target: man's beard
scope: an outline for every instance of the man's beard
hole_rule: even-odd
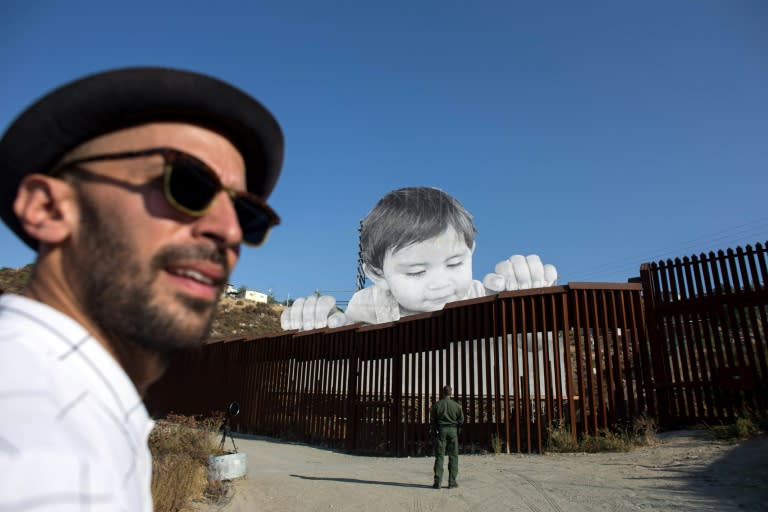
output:
[[[210,260],[222,265],[228,275],[226,258],[222,252],[199,246],[187,247],[168,247],[156,253],[146,268],[134,256],[135,252],[126,239],[114,212],[101,211],[85,194],[80,193],[81,217],[80,225],[81,235],[75,256],[69,267],[76,269],[73,279],[79,281],[83,294],[81,298],[86,314],[112,342],[131,343],[162,354],[168,354],[178,349],[199,346],[210,334],[216,309],[209,301],[176,294],[175,304],[167,304],[165,308],[152,293],[157,278],[162,269],[171,262],[187,259]]]

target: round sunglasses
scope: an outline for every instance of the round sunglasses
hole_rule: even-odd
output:
[[[85,163],[136,158],[159,155],[164,159],[163,182],[163,190],[165,199],[172,207],[181,212],[194,217],[201,217],[209,210],[216,196],[223,190],[231,197],[243,235],[243,242],[256,247],[264,243],[272,227],[280,223],[280,218],[261,198],[249,192],[235,190],[222,184],[217,174],[207,165],[195,157],[177,149],[161,147],[142,150],[93,155],[70,161],[65,163],[49,174],[56,176]]]

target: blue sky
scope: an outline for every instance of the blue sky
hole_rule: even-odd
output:
[[[358,223],[382,195],[395,188],[417,185],[436,186],[457,197],[474,216],[479,231],[473,271],[478,280],[508,255],[536,253],[559,269],[559,282],[590,281],[622,282],[637,274],[641,262],[768,240],[768,29],[768,4],[759,0],[735,2],[696,0],[633,2],[397,1],[101,2],[0,1],[0,131],[31,102],[55,86],[88,73],[125,65],[164,65],[201,71],[228,80],[259,98],[278,117],[286,135],[286,159],[282,178],[270,201],[284,220],[260,249],[244,249],[232,284],[271,293],[281,300],[321,291],[345,301],[355,288]],[[3,228],[0,232],[0,266],[17,267],[33,261],[35,255]]]

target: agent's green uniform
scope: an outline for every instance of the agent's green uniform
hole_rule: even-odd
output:
[[[442,480],[445,453],[449,458],[449,487],[457,487],[456,479],[458,474],[458,439],[464,420],[464,416],[460,405],[448,397],[444,397],[433,405],[431,412],[431,425],[436,437],[435,448],[434,483],[439,486]]]

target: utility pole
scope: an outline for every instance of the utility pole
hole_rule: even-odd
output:
[[[358,240],[358,261],[357,265],[356,286],[356,292],[364,288],[366,279],[365,273],[363,267],[362,248],[361,241],[362,223],[362,219],[359,224],[358,233],[359,233]]]

